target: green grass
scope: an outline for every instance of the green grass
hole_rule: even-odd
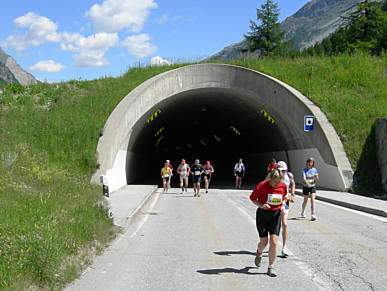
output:
[[[0,289],[19,290],[33,286],[37,288],[60,289],[79,274],[83,266],[111,240],[115,237],[116,232],[102,196],[102,188],[90,185],[91,175],[96,167],[95,152],[100,133],[109,115],[121,99],[131,90],[147,79],[174,67],[160,68],[134,68],[120,78],[106,78],[90,81],[73,81],[57,84],[40,84],[24,87],[12,85],[1,89],[0,98],[0,280]]]
[[[179,66],[134,68],[119,78],[105,78],[89,81],[72,81],[56,84],[40,84],[23,87],[12,85],[0,89],[0,274],[0,289],[19,290],[31,287],[53,289],[60,289],[77,276],[85,265],[115,237],[116,232],[101,194],[101,188],[90,185],[90,178],[96,167],[95,152],[100,133],[108,117],[115,107],[128,92],[149,78]],[[378,170],[376,162],[372,129],[376,116],[386,116],[386,57],[376,58],[360,54],[352,56],[345,55],[332,57],[246,59],[234,63],[269,74],[291,85],[307,96],[325,112],[341,138],[351,163],[358,176],[358,192],[372,193],[379,191]]]

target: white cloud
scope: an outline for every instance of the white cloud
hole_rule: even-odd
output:
[[[123,29],[127,29],[134,33],[138,33],[143,27],[144,23],[148,16],[151,9],[157,8],[157,3],[152,0],[105,0],[101,5],[97,4],[93,5],[85,15],[91,19],[97,32],[117,32]]]
[[[151,58],[150,63],[151,66],[167,66],[172,64],[171,62],[159,56],[154,56],[156,57]]]
[[[108,60],[103,58],[108,49],[115,46],[119,43],[119,38],[117,33],[99,33],[86,37],[83,36],[78,33],[74,34],[67,33],[63,33],[61,39],[62,37],[61,50],[69,51],[77,53],[76,55],[72,55],[75,61],[75,66],[82,67],[97,67],[104,66],[109,64]]]
[[[58,25],[56,24],[46,17],[40,16],[32,12],[29,12],[25,15],[14,19],[14,24],[20,28],[27,29],[24,34],[16,34],[8,36],[6,40],[0,44],[6,47],[10,46],[14,47],[17,51],[22,51],[26,49],[31,46],[38,46],[43,44],[47,42],[56,42],[59,40],[59,36],[57,33]]]
[[[147,34],[138,34],[140,35],[135,35],[125,38],[123,42],[122,43],[123,46],[127,48],[128,52],[138,58],[144,58],[149,56],[153,54],[157,51],[157,47],[149,42],[150,38],[151,37]]]
[[[168,14],[164,13],[166,14],[163,14],[160,18],[156,19],[156,21],[158,24],[162,24],[166,22],[168,19]]]
[[[30,70],[35,72],[44,73],[48,73],[59,72],[67,67],[59,63],[55,63],[53,60],[49,60],[47,61],[41,61],[32,66],[29,67]]]

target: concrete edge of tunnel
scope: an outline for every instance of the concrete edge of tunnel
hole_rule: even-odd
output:
[[[158,186],[156,185],[154,185],[152,190],[148,193],[137,207],[128,215],[127,220],[128,221],[130,221],[134,219],[140,211],[146,204],[156,191],[158,188]]]
[[[387,217],[387,212],[382,210],[368,207],[366,207],[359,205],[338,200],[320,196],[319,196],[317,192],[316,196],[316,200],[318,200],[332,204],[355,210],[383,217]],[[299,196],[303,196],[302,190],[297,190],[294,192]]]

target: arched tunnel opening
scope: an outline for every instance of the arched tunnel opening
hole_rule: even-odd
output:
[[[176,170],[183,157],[190,166],[198,158],[203,166],[206,161],[210,161],[215,170],[211,185],[218,187],[230,187],[234,184],[233,168],[239,158],[243,158],[246,169],[245,185],[253,185],[265,177],[267,164],[271,158],[270,153],[262,164],[249,159],[249,155],[276,152],[288,150],[292,145],[288,143],[286,136],[287,129],[280,127],[280,118],[274,109],[261,101],[230,89],[221,89],[209,88],[186,91],[170,97],[152,107],[134,126],[128,146],[128,151],[136,154],[140,159],[127,159],[127,180],[133,183],[161,185],[160,171],[164,164],[165,160],[169,159],[174,168],[175,173],[170,184],[174,187],[178,187],[179,181]],[[136,173],[136,180],[129,175]]]
[[[229,187],[234,185],[233,167],[239,158],[243,158],[246,166],[246,177],[243,184],[252,186],[265,177],[268,162],[273,158],[286,161],[290,170],[295,174],[296,183],[302,183],[301,171],[308,157],[315,157],[320,175],[319,185],[327,189],[345,190],[351,186],[353,172],[341,142],[334,129],[322,111],[312,102],[295,89],[280,81],[256,71],[236,66],[221,64],[197,64],[183,67],[159,74],[141,84],[125,96],[110,115],[101,133],[96,153],[99,166],[92,178],[93,183],[104,180],[113,192],[129,184],[161,184],[160,172],[165,160],[169,159],[176,170],[182,157],[191,165],[198,158],[203,165],[208,159],[216,169],[211,185]],[[305,130],[306,118],[315,120],[313,130]],[[176,172],[171,185],[178,186],[178,178]]]

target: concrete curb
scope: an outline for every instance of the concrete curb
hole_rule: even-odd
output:
[[[127,218],[127,221],[134,219],[139,212],[144,206],[150,198],[155,192],[158,188],[158,186],[156,185],[154,185],[153,190],[148,193],[144,198],[140,204],[131,212]]]
[[[316,200],[324,201],[325,202],[344,207],[352,209],[379,216],[386,217],[387,217],[387,212],[382,210],[368,207],[365,207],[355,204],[342,201],[328,198],[320,196],[316,193]],[[303,196],[303,195],[302,191],[296,189],[295,193],[299,196]]]

